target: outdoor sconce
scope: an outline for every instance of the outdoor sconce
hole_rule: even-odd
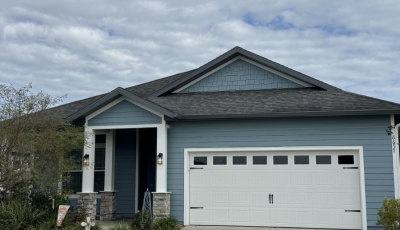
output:
[[[163,163],[163,155],[164,154],[160,153],[158,155],[157,163],[160,165],[164,164]]]
[[[89,166],[89,154],[85,154],[83,158],[83,165],[85,166]]]

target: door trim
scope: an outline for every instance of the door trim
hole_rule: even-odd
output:
[[[193,153],[222,152],[239,152],[243,151],[250,152],[256,152],[265,151],[269,152],[290,151],[317,151],[321,150],[330,151],[343,150],[341,151],[350,150],[354,150],[358,151],[359,169],[360,188],[361,218],[362,223],[361,224],[363,230],[367,230],[367,222],[366,201],[365,186],[364,165],[363,146],[303,146],[301,147],[249,147],[227,148],[185,148],[184,151],[184,225],[190,225],[190,219],[189,215],[190,209],[190,198],[189,200],[190,189],[189,176],[190,164],[189,160],[190,160],[189,154]]]

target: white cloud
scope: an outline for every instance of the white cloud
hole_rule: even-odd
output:
[[[400,42],[398,38],[400,31],[396,28],[400,23],[400,5],[394,1],[365,1],[361,2],[351,1],[234,1],[177,1],[55,1],[38,0],[33,2],[20,1],[4,2],[0,11],[0,83],[11,83],[21,86],[33,81],[35,89],[55,95],[69,94],[67,102],[110,91],[118,86],[127,87],[198,67],[237,45],[277,62],[343,89],[400,103],[400,81],[399,58]]]

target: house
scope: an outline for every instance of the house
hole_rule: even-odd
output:
[[[65,114],[70,122],[85,126],[90,145],[74,154],[95,167],[84,167],[80,170],[72,172],[74,190],[78,193],[70,198],[79,206],[86,205],[88,215],[95,215],[97,206],[101,219],[133,215],[141,209],[144,192],[148,189],[152,192],[154,214],[157,218],[167,215],[172,215],[185,225],[216,225],[351,229],[376,228],[377,212],[385,198],[399,197],[399,156],[398,145],[392,145],[392,139],[385,131],[388,126],[400,123],[400,104],[373,98],[345,91],[286,67],[239,47],[236,47],[196,69],[128,88],[118,88],[108,93],[63,105],[53,109]]]

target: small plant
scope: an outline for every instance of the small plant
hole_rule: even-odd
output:
[[[166,217],[168,218],[163,218],[158,220],[151,226],[151,230],[179,230],[179,224],[178,220],[173,217]]]
[[[400,199],[397,199],[394,198],[390,199],[386,199],[383,201],[383,205],[379,210],[378,214],[379,218],[377,222],[377,225],[382,225],[385,230],[400,230]]]
[[[138,212],[132,221],[131,225],[133,228],[140,229],[142,224],[143,224],[144,228],[145,229],[150,229],[152,222],[151,213],[148,211],[143,212],[139,211]],[[142,216],[143,218],[143,223],[142,222]]]
[[[44,214],[38,210],[34,210],[28,203],[22,202],[11,201],[7,203],[1,202],[0,205],[0,229],[9,230],[7,229],[14,230],[19,230],[26,229],[30,226],[38,223],[40,219]]]
[[[129,230],[132,228],[127,224],[119,224],[119,225],[111,227],[111,228],[108,229],[110,230]]]

